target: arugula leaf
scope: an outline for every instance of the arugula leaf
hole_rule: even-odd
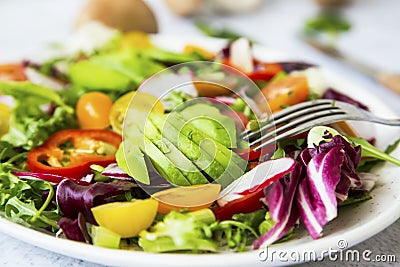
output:
[[[337,205],[341,207],[344,206],[351,205],[365,201],[372,199],[372,196],[367,192],[363,193],[362,193],[352,196],[350,196],[342,202]]]
[[[285,150],[288,146],[292,146],[294,149],[298,150],[302,150],[303,148],[303,144],[305,144],[306,139],[300,138],[298,139],[288,139],[277,143],[277,148],[271,158],[272,159],[282,158],[287,156],[286,150]]]
[[[14,146],[9,143],[5,141],[0,141],[0,162],[5,161],[3,160],[9,159],[19,154],[19,152],[15,150]],[[1,172],[1,168],[0,166],[0,170]]]
[[[265,215],[265,219],[259,225],[258,229],[260,233],[260,235],[262,235],[269,231],[275,224],[275,222],[271,219],[270,214],[268,211]],[[294,231],[295,229],[293,226],[283,237],[275,242],[275,243],[279,243],[284,242],[290,239],[294,235]]]
[[[30,149],[40,144],[45,140],[53,133],[59,130],[67,128],[75,128],[77,123],[74,114],[74,109],[64,103],[60,95],[56,92],[49,88],[29,82],[14,82],[2,81],[0,84],[0,94],[9,95],[15,99],[16,104],[12,111],[9,132],[1,138],[16,147],[22,147],[26,149]],[[52,114],[43,110],[43,106],[53,104],[57,106]]]
[[[357,169],[358,172],[369,172],[378,164],[382,162],[384,162],[384,160],[375,158],[366,158],[362,159]],[[393,152],[398,146],[400,143],[400,139],[399,139],[392,144],[388,146],[384,152],[387,154],[389,154]]]
[[[6,203],[5,208],[5,214],[8,219],[15,221],[24,225],[30,226],[34,226],[44,228],[50,226],[56,229],[57,225],[57,220],[51,219],[45,216],[41,215],[39,211],[36,208],[33,200],[29,200],[25,202],[21,200],[16,197],[13,197]],[[37,218],[37,220],[33,220],[33,218]]]
[[[286,156],[286,153],[283,146],[279,143],[278,142],[277,148],[273,155],[272,155],[271,159],[275,159],[282,158]]]
[[[380,150],[374,146],[370,144],[367,140],[363,139],[364,138],[346,136],[346,139],[347,138],[352,141],[355,145],[360,145],[362,148],[362,156],[365,157],[370,157],[379,159],[390,162],[396,165],[400,166],[400,160]],[[396,148],[392,146],[391,148],[390,146],[390,150],[394,150]],[[393,144],[394,146],[399,143],[395,142],[397,143]]]
[[[400,138],[397,140],[392,144],[391,144],[386,148],[385,153],[389,154],[396,150],[396,149],[400,144]]]
[[[0,94],[13,96],[16,100],[20,102],[22,101],[26,109],[33,107],[25,102],[29,101],[31,105],[33,101],[36,103],[36,110],[41,105],[52,102],[58,105],[63,107],[70,112],[73,112],[73,109],[65,104],[57,93],[51,89],[44,86],[39,85],[32,83],[28,81],[21,82],[9,81],[0,81]]]
[[[2,169],[0,175],[0,211],[4,212],[6,217],[11,220],[24,225],[45,228],[50,226],[54,229],[58,229],[57,222],[60,217],[58,209],[56,205],[50,205],[53,200],[54,192],[53,186],[49,183],[41,180],[22,180],[9,172],[3,172],[8,167],[3,165],[4,163],[1,165]],[[45,201],[42,200],[42,191],[47,191],[48,193]]]
[[[12,126],[7,134],[2,137],[2,139],[17,147],[22,147],[28,150],[41,144],[52,134],[60,130],[70,128],[77,128],[77,122],[73,113],[71,113],[63,107],[57,107],[52,116],[43,112],[40,114],[36,114],[32,116],[27,115],[23,116],[17,116],[18,112],[14,115]]]

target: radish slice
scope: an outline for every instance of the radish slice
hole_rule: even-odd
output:
[[[117,179],[124,179],[131,180],[132,178],[121,168],[115,163],[113,163],[109,165],[102,171],[102,175]]]
[[[230,47],[231,54],[230,61],[232,65],[238,68],[247,73],[250,73],[254,71],[254,65],[251,46],[249,41],[245,38],[240,38],[232,43]]]
[[[264,162],[260,164],[245,174],[225,188],[224,190],[220,192],[217,202],[219,206],[223,207],[228,203],[232,201],[240,198],[246,195],[254,193],[262,189],[286,174],[293,170],[295,165],[295,160],[291,158],[285,157],[286,158],[281,158]]]

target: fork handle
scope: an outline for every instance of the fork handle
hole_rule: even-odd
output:
[[[392,126],[400,126],[400,119],[384,119],[376,117],[371,120],[368,121],[375,122],[381,124]]]
[[[381,72],[383,73],[379,73],[376,75],[376,79],[385,86],[398,94],[400,94],[400,75],[391,73]]]

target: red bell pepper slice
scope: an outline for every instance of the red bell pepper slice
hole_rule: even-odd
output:
[[[84,176],[90,172],[90,165],[97,164],[104,167],[116,161],[115,157],[115,153],[122,141],[122,137],[118,134],[112,131],[106,130],[83,130],[73,129],[71,130],[63,130],[56,133],[49,137],[42,145],[35,148],[28,153],[27,160],[27,166],[30,171],[34,172],[58,175],[74,179],[78,179]],[[65,151],[62,146],[70,146]],[[109,148],[115,151],[108,152]]]

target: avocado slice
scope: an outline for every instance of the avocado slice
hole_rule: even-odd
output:
[[[147,167],[145,164],[144,155],[148,156],[157,171],[167,180],[171,183],[180,186],[191,185],[190,183],[176,166],[168,160],[164,154],[147,138],[142,133],[144,125],[145,115],[138,113],[138,115],[135,119],[135,121],[127,121],[126,125],[125,134],[123,143],[128,142],[123,148],[123,152],[122,156],[120,151],[119,158],[124,158],[118,162],[127,168],[129,174],[136,174],[135,179],[139,174],[142,182],[143,179],[148,185],[150,181],[148,177]],[[147,177],[143,173],[143,169],[146,170]],[[127,152],[131,151],[131,153]]]
[[[69,67],[68,74],[73,83],[87,88],[99,90],[114,90],[123,91],[127,89],[131,82],[128,77],[114,70],[108,69],[103,66],[96,64],[89,60],[85,60],[73,64]]]
[[[124,170],[125,172],[136,180],[147,185],[151,184],[145,161],[144,155],[140,150],[137,144],[136,144],[129,139],[125,139],[120,145],[116,153],[116,159],[118,166]]]
[[[179,129],[170,124],[166,116],[157,114],[151,114],[150,119],[151,121],[162,134],[166,138],[194,163],[198,168],[202,170],[213,179],[218,181],[223,188],[235,180],[216,159],[217,158],[210,154],[210,150],[205,149],[201,149],[199,145],[194,142],[189,138],[178,130]],[[209,143],[210,142],[206,142],[206,148]]]
[[[203,131],[200,131],[195,128],[191,127],[190,123],[186,123],[185,119],[181,117],[179,113],[173,112],[168,115],[167,122],[172,124],[176,129],[180,129],[181,133],[186,136],[195,143],[200,146],[202,145],[206,145],[205,150],[207,152],[212,151],[216,151],[215,158],[234,179],[236,179],[242,175],[247,165],[247,162],[235,153],[218,142],[217,141],[209,142],[203,142],[208,139],[207,135],[203,134]],[[210,146],[211,143],[214,148],[213,150]]]
[[[155,168],[162,176],[170,182],[175,185],[182,186],[187,186],[191,184],[185,177],[179,169],[158,149],[148,138],[144,137],[144,145],[145,145],[143,149],[140,150],[144,153],[149,157]]]
[[[220,143],[226,147],[231,148],[237,147],[236,136],[236,129],[234,121],[230,118],[221,114],[218,108],[210,105],[206,104],[199,103],[199,104],[189,106],[182,110],[179,114],[194,127],[212,139]]]
[[[152,141],[155,146],[167,157],[167,159],[179,169],[189,182],[189,183],[193,185],[210,183],[207,179],[187,157],[173,144],[167,139],[162,137],[161,133],[157,129],[149,119],[145,125],[144,134],[148,139]]]

